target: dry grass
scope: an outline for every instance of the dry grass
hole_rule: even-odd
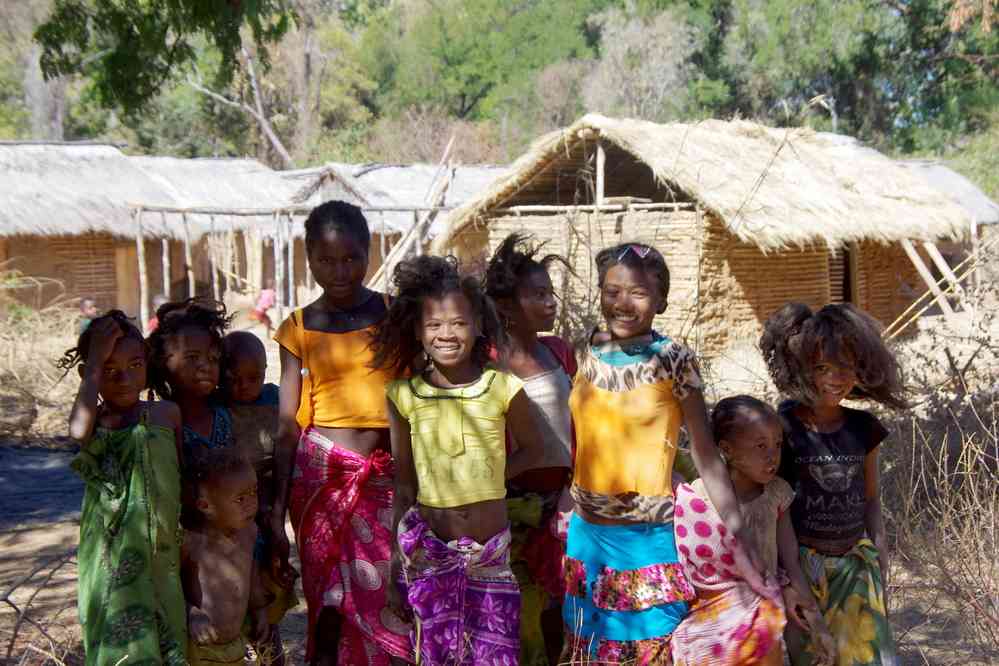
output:
[[[44,287],[47,294],[56,281],[26,277],[0,263],[0,414],[0,436],[19,436],[35,440],[49,440],[54,435],[63,433],[76,386],[74,377],[60,382],[63,373],[55,367],[55,361],[69,348],[75,346],[79,301],[61,296],[37,304]],[[24,305],[25,301],[36,302],[34,308]]]

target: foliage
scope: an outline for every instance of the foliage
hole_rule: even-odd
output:
[[[589,49],[581,29],[586,17],[586,2],[548,2],[537,0],[511,3],[494,0],[443,0],[429,6],[426,12],[414,18],[411,29],[405,31],[399,44],[391,84],[395,88],[394,101],[396,108],[422,104],[437,106],[460,119],[489,117],[494,109],[503,102],[507,86],[553,62],[586,54]]]
[[[145,2],[86,0],[56,0],[52,15],[35,31],[35,38],[42,46],[41,67],[48,77],[83,74],[91,78],[99,101],[106,107],[119,107],[127,113],[133,113],[154,98],[164,84],[178,71],[197,62],[198,54],[195,43],[198,38],[206,39],[222,55],[216,75],[219,85],[231,82],[242,43],[241,28],[248,28],[261,55],[266,55],[266,46],[279,40],[287,32],[292,14],[286,0],[170,0],[166,2]]]

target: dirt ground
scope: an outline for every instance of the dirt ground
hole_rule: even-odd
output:
[[[0,438],[0,664],[82,664],[75,600],[77,568],[73,553],[77,543],[82,485],[67,467],[75,452],[73,444],[61,436],[68,411],[67,391],[59,391],[60,397],[40,405],[35,427],[23,436]],[[920,584],[919,574],[908,570],[900,557],[893,562],[890,608],[902,664],[976,664],[999,663],[999,654],[985,660],[968,652],[962,638],[962,617],[953,607],[934,595],[932,586]],[[753,362],[754,354],[748,348],[716,367],[717,374],[730,377],[740,385],[730,388],[739,392],[749,391],[765,377],[761,363]],[[280,627],[293,664],[304,662],[305,601],[287,616]],[[267,342],[269,360],[268,381],[278,381],[277,344]]]

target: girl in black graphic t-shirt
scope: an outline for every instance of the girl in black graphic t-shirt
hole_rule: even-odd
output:
[[[800,563],[838,645],[838,665],[895,664],[895,650],[886,613],[887,556],[879,493],[878,447],[889,433],[871,413],[842,406],[845,399],[871,400],[895,409],[906,406],[898,364],[883,342],[877,322],[849,304],[829,305],[814,313],[805,305],[791,303],[780,309],[767,321],[760,345],[776,387],[791,399],[780,406],[785,438],[780,473],[796,491],[790,514],[800,545]],[[786,637],[793,665],[810,664],[814,654],[809,638],[789,626]]]

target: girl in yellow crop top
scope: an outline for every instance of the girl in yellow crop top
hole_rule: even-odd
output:
[[[680,425],[688,427],[694,461],[714,506],[718,507],[727,535],[747,546],[746,533],[728,474],[707,426],[706,411],[695,357],[688,348],[652,330],[653,319],[666,310],[670,276],[664,257],[652,246],[631,242],[603,250],[596,256],[602,313],[608,326],[600,344],[591,344],[581,358],[569,402],[575,430],[575,466],[571,492],[577,509],[569,524],[565,563],[566,595],[562,612],[567,629],[575,635],[566,642],[589,654],[589,660],[579,654],[565,655],[571,659],[604,663],[669,663],[671,635],[687,612],[687,604],[694,592],[680,565],[673,527],[672,470]],[[777,594],[762,581],[760,558],[742,548],[733,548],[740,572],[749,584],[771,597]]]
[[[388,570],[393,538],[381,517],[392,511],[393,467],[384,395],[386,384],[396,376],[390,371],[373,371],[368,367],[373,357],[369,344],[374,327],[384,319],[388,308],[386,296],[364,288],[370,238],[367,222],[358,207],[335,200],[313,209],[304,226],[308,266],[323,293],[316,301],[292,314],[278,329],[275,338],[281,347],[281,374],[278,441],[275,450],[275,487],[270,529],[276,538],[271,560],[276,571],[287,571],[288,541],[285,532],[286,507],[290,513],[302,564],[302,584],[308,607],[307,660],[314,664],[357,664],[384,666],[412,661],[408,625],[387,610],[387,592],[393,585],[376,574],[365,577],[365,585],[352,585],[342,572]]]
[[[404,573],[407,603],[419,626],[419,662],[432,666],[439,664],[519,663],[519,589],[509,564],[510,533],[504,500],[506,479],[534,466],[544,453],[540,440],[532,436],[535,415],[517,377],[486,367],[490,345],[503,334],[496,313],[475,279],[460,277],[454,260],[427,256],[400,263],[392,277],[400,293],[376,331],[374,367],[391,368],[400,376],[423,353],[430,362],[424,371],[390,383],[387,392],[392,451],[397,464],[393,524],[398,537],[392,560],[393,581]],[[505,449],[506,428],[522,446],[507,457]],[[405,608],[401,594],[392,599],[396,608]]]

